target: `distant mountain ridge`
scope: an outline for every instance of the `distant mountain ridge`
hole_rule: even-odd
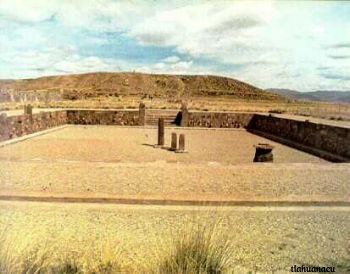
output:
[[[350,90],[348,91],[335,91],[321,90],[310,92],[302,92],[294,90],[288,89],[269,88],[269,89],[264,90],[270,92],[271,92],[294,99],[301,100],[320,101],[329,102],[346,103],[350,103]]]

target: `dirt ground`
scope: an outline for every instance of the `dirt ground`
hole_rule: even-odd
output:
[[[350,164],[333,164],[311,155],[256,136],[243,130],[181,129],[166,129],[166,145],[170,145],[170,132],[185,133],[188,153],[180,154],[153,147],[156,142],[157,128],[135,128],[108,126],[69,126],[61,129],[0,148],[0,194],[58,197],[118,197],[172,199],[259,201],[311,201],[350,202]],[[16,243],[27,241],[31,248],[51,247],[53,256],[60,253],[77,258],[92,258],[97,245],[111,244],[121,247],[125,258],[133,258],[133,264],[144,264],[163,241],[194,223],[208,225],[213,222],[218,223],[217,234],[229,237],[233,254],[230,262],[238,273],[290,271],[290,267],[296,265],[335,266],[339,273],[346,273],[350,258],[350,207],[302,206],[257,206],[253,207],[241,206],[173,206],[72,203],[0,201],[0,232],[13,243],[10,248],[17,249]],[[251,163],[254,156],[254,144],[263,142],[273,144],[275,163]]]
[[[57,162],[35,161],[26,162],[0,161],[0,195],[20,195],[68,197],[95,197],[133,199],[154,199],[212,201],[336,201],[350,202],[350,171],[349,164],[263,164],[259,165],[249,164],[244,165],[196,164],[180,164],[156,162],[152,163],[118,163],[84,162]]]
[[[350,228],[349,207],[329,207],[223,207],[219,208],[201,207],[116,205],[82,204],[31,203],[23,202],[0,202],[0,228],[8,228],[7,237],[12,237],[14,243],[20,241],[21,237],[30,238],[32,244],[36,247],[55,245],[54,252],[64,252],[78,258],[86,254],[86,248],[102,243],[108,243],[122,246],[126,257],[129,255],[146,260],[150,260],[153,252],[163,239],[187,226],[191,223],[201,223],[206,224],[217,221],[219,233],[228,236],[233,249],[232,264],[251,271],[275,271],[279,270],[290,271],[290,267],[296,265],[332,266],[348,263],[350,258]],[[346,273],[338,266],[336,273]],[[249,273],[239,271],[236,273]]]
[[[254,144],[263,143],[269,143],[275,147],[273,151],[275,163],[310,163],[327,162],[317,157],[249,133],[244,130],[198,129],[167,128],[165,136],[165,146],[170,147],[171,132],[176,132],[177,134],[184,133],[186,138],[186,149],[189,153],[181,154],[174,153],[165,149],[156,149],[152,146],[157,143],[157,128],[131,128],[111,126],[72,126],[66,128],[11,145],[0,148],[0,160],[10,160],[21,161],[32,160],[55,161],[59,160],[64,161],[123,162],[141,163],[159,161],[189,163],[199,163],[218,162],[224,164],[235,164],[252,163],[255,152]]]
[[[321,159],[303,152],[275,143],[242,130],[166,129],[166,140],[168,146],[171,131],[186,133],[188,153],[179,154],[151,146],[156,142],[157,129],[153,128],[126,128],[110,126],[71,126],[0,148],[0,194],[4,196],[14,195],[46,197],[50,196],[59,197],[129,199],[216,201],[222,202],[233,201],[281,201],[350,202],[350,171],[349,164],[331,164]],[[275,163],[251,163],[254,156],[254,143],[268,142],[274,145]]]

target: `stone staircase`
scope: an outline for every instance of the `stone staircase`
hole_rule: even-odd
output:
[[[157,126],[158,124],[158,119],[160,118],[164,118],[164,122],[165,126],[169,127],[170,126],[176,126],[175,122],[176,116],[177,118],[178,111],[168,110],[146,110],[146,125],[151,126]]]

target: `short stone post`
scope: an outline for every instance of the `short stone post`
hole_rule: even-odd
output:
[[[185,136],[184,134],[180,134],[179,137],[179,149],[180,151],[184,151],[185,149]]]
[[[186,153],[187,151],[185,149],[185,136],[184,134],[180,134],[179,137],[179,149],[175,151],[178,153]]]
[[[160,146],[164,146],[164,135],[165,131],[164,124],[164,118],[159,118],[158,121],[158,141],[157,145]]]
[[[142,101],[139,105],[139,120],[138,125],[140,126],[144,126],[146,123],[146,107],[144,103]]]
[[[24,105],[24,115],[28,115],[29,113],[28,114],[29,110],[28,105]]]
[[[24,115],[28,116],[29,118],[30,123],[34,122],[33,121],[32,111],[32,107],[29,103],[29,105],[24,105]]]
[[[273,162],[273,157],[272,150],[274,147],[268,144],[259,144],[255,146],[256,150],[255,155],[253,162]]]
[[[177,149],[177,134],[173,132],[171,135],[171,146],[170,150],[172,151],[176,151]]]
[[[189,114],[187,106],[187,104],[183,103],[181,109],[181,113],[182,113],[180,125],[182,127],[188,127],[189,119]]]
[[[32,115],[33,110],[32,112],[32,110],[33,108],[31,104],[30,104],[27,106],[28,110],[28,115]]]

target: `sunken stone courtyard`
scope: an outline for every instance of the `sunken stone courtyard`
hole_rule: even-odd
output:
[[[16,238],[21,233],[34,232],[31,240],[39,246],[46,244],[43,240],[48,235],[55,241],[71,241],[63,252],[73,252],[83,245],[105,241],[117,240],[128,246],[126,252],[133,252],[133,256],[142,257],[157,245],[159,235],[172,234],[177,227],[199,222],[208,226],[213,221],[219,223],[218,231],[231,239],[233,247],[232,267],[237,273],[283,271],[298,263],[302,264],[319,265],[332,264],[342,258],[346,261],[348,250],[344,244],[350,237],[349,205],[350,201],[350,144],[350,127],[324,120],[324,124],[297,116],[236,112],[202,112],[190,111],[185,104],[178,110],[154,110],[141,103],[138,110],[55,109],[37,110],[26,104],[23,111],[10,111],[1,113],[0,171],[0,223],[11,226],[8,236]],[[59,245],[55,252],[59,252],[65,246]],[[321,243],[310,250],[310,244]]]

